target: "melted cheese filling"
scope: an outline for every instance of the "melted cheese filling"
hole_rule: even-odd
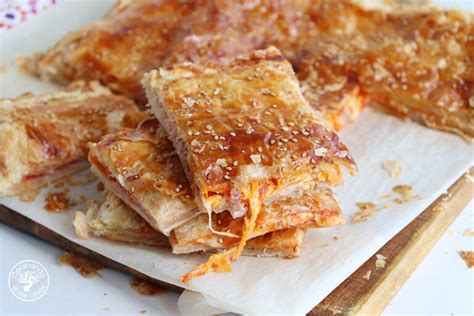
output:
[[[260,186],[258,182],[250,182],[249,199],[249,209],[244,219],[244,229],[239,243],[230,249],[222,253],[211,255],[207,261],[200,265],[190,272],[181,277],[180,282],[187,283],[196,278],[204,275],[210,272],[229,272],[233,269],[231,267],[231,262],[237,260],[240,256],[250,236],[255,228],[256,220],[262,208],[262,201],[260,197]]]

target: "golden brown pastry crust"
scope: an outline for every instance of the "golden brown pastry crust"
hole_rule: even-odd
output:
[[[47,52],[22,61],[24,68],[44,78],[62,82],[78,79],[98,79],[115,91],[135,98],[143,106],[147,101],[138,82],[145,71],[186,61],[227,63],[237,55],[272,45],[279,48],[295,69],[305,97],[312,106],[321,111],[332,126],[338,129],[354,119],[367,101],[372,101],[390,113],[418,121],[428,126],[456,133],[468,139],[473,139],[473,86],[472,82],[473,30],[472,14],[467,17],[455,12],[441,11],[426,5],[419,6],[418,0],[407,6],[408,1],[403,1],[402,5],[394,1],[263,0],[253,1],[194,1],[154,0],[126,1],[122,0],[101,20],[68,35]],[[354,54],[358,47],[363,49],[363,54]]]
[[[194,201],[194,197],[177,155],[169,140],[160,131],[159,124],[155,118],[143,121],[136,129],[123,129],[117,133],[104,136],[100,142],[91,145],[89,156],[93,171],[109,190],[113,192],[135,210],[151,225],[167,235],[173,229],[186,237],[179,237],[180,246],[183,250],[196,238],[208,243],[206,249],[217,248],[211,245],[221,236],[213,234],[208,225],[207,215],[194,219],[199,212]],[[341,223],[339,207],[329,188],[311,185],[295,189],[291,188],[285,192],[271,196],[265,204],[261,216],[257,220],[253,237],[269,232],[297,226],[327,226]],[[230,222],[228,213],[222,213],[222,218],[216,217],[213,222],[214,229],[226,232],[228,227],[216,223],[220,221]],[[244,223],[242,217],[231,224],[237,231],[232,230],[232,234],[240,234]],[[190,228],[197,226],[198,230],[194,231]],[[197,250],[189,248],[188,252]]]
[[[305,229],[297,228],[293,228],[289,229],[286,229],[265,234],[265,235],[248,240],[246,247],[243,252],[243,256],[270,257],[292,258],[298,256],[305,232]]]
[[[63,91],[40,96],[24,95],[14,99],[2,99],[0,109],[0,196],[15,195],[41,187],[49,181],[77,171],[86,167],[87,145],[88,141],[97,141],[104,134],[113,132],[122,127],[134,127],[143,116],[133,102],[125,97],[114,95],[106,88],[101,86],[96,82],[75,82]]]
[[[246,186],[254,180],[262,183],[262,196],[263,200],[273,193],[292,185],[309,183],[315,181],[337,184],[342,182],[342,166],[347,166],[350,171],[355,166],[346,148],[334,133],[324,126],[302,96],[291,66],[275,47],[255,52],[240,57],[224,67],[214,65],[202,66],[188,63],[146,74],[143,82],[154,113],[160,121],[177,151],[193,190],[200,209],[207,212],[218,212],[229,210],[236,218],[246,213],[247,206]]]
[[[113,193],[105,191],[105,202],[100,206],[95,203],[91,204],[87,212],[89,230],[96,236],[100,237],[104,237],[110,240],[160,247],[170,247],[168,239],[165,235],[157,231],[153,228],[134,211],[116,196]],[[249,240],[247,247],[243,254],[251,256],[274,256],[287,258],[297,256],[304,234],[304,229],[293,228],[267,234],[263,236]]]
[[[172,145],[164,135],[159,133],[159,123],[154,119],[147,119],[141,123],[137,129],[124,129],[117,133],[104,136],[101,141],[90,146],[89,160],[92,166],[92,170],[106,186],[136,211],[152,226],[157,230],[167,235],[174,228],[194,217],[198,214],[188,182]]]
[[[455,133],[471,141],[474,136],[474,98],[473,70],[474,58],[474,30],[473,15],[452,11],[441,11],[434,8],[427,10],[367,11],[349,3],[329,3],[323,2],[314,4],[307,12],[313,21],[318,21],[320,27],[309,30],[307,35],[301,36],[296,45],[301,48],[294,64],[298,69],[298,74],[305,96],[313,107],[321,109],[333,126],[340,127],[344,125],[344,119],[355,117],[363,104],[357,102],[357,98],[351,97],[358,94],[369,103],[389,113],[402,117],[407,117],[430,127]],[[326,31],[321,32],[321,27],[325,24],[330,25]],[[344,27],[337,27],[338,22]]]
[[[170,246],[168,239],[165,235],[154,229],[136,213],[111,192],[104,191],[105,201],[100,206],[93,202],[87,210],[88,225],[91,232],[96,236],[102,236],[108,239],[118,241],[124,241],[130,243],[134,243],[169,248]]]

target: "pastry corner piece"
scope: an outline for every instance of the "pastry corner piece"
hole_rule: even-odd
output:
[[[186,63],[166,69],[155,70],[145,75],[143,82],[152,109],[176,149],[195,196],[195,200],[200,210],[209,214],[229,211],[233,218],[244,217],[245,225],[238,244],[225,253],[212,256],[209,261],[182,278],[183,283],[211,271],[230,271],[230,262],[238,258],[253,230],[263,202],[271,196],[292,188],[318,182],[333,185],[342,184],[344,166],[351,172],[355,170],[354,161],[335,133],[327,128],[317,114],[304,99],[292,68],[276,48],[270,47],[237,58],[225,66],[211,64],[201,65]]]
[[[169,235],[170,231],[181,224],[196,216],[198,211],[192,198],[192,193],[173,146],[160,130],[157,120],[149,118],[143,121],[136,129],[123,129],[116,133],[104,136],[99,142],[91,144],[88,158],[91,165],[91,170],[104,184],[107,189],[113,192],[139,214],[153,227],[165,235]]]
[[[143,117],[143,113],[139,111],[134,102],[125,97],[112,94],[108,89],[95,82],[89,82],[77,81],[61,91],[35,96],[31,94],[25,94],[14,99],[0,99],[0,197],[20,194],[37,189],[45,185],[50,181],[78,171],[87,168],[87,142],[96,141],[104,134],[113,132],[122,127],[134,127]]]
[[[108,191],[104,191],[105,201],[100,205],[96,202],[91,203],[87,211],[88,229],[96,236],[104,237],[110,240],[161,247],[170,247],[168,239],[165,235],[154,229],[134,211],[129,207],[115,195]]]

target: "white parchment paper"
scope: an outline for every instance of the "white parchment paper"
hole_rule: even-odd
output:
[[[15,198],[0,199],[1,203],[77,243],[150,276],[201,293],[209,304],[223,310],[244,313],[305,313],[311,309],[442,193],[473,164],[474,147],[456,136],[428,129],[418,125],[366,109],[356,123],[349,126],[340,134],[358,163],[360,170],[356,176],[346,178],[346,185],[335,190],[348,224],[336,228],[312,230],[306,235],[300,257],[290,260],[243,257],[234,264],[232,273],[211,274],[198,279],[185,286],[179,282],[179,277],[207,259],[202,255],[177,256],[163,250],[128,245],[95,238],[81,240],[76,237],[72,225],[72,212],[55,214],[46,212],[43,208],[44,200],[42,196],[32,203],[22,202]],[[40,92],[56,90],[56,86],[19,74],[14,65],[15,55],[26,55],[46,49],[67,32],[102,16],[114,1],[70,1],[63,2],[12,30],[0,35],[0,65],[7,66],[7,71],[0,74],[0,97],[12,97],[27,91]],[[354,202],[368,202],[382,206],[388,201],[392,207],[382,209],[366,222],[352,224],[349,217],[357,211]],[[380,197],[389,193],[395,198],[392,187],[398,184],[407,184],[413,186],[413,194],[423,195],[422,199],[400,205]],[[402,166],[404,175],[399,179],[391,179],[382,167],[382,163],[387,160],[397,160]],[[84,195],[95,199],[98,195],[95,183],[88,186],[73,188],[72,196]],[[85,205],[79,205],[75,209],[84,209]]]

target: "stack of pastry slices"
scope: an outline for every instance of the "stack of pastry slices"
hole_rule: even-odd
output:
[[[134,129],[122,129],[117,133],[104,136],[99,142],[90,145],[89,160],[93,171],[104,184],[106,200],[102,205],[92,204],[87,215],[88,225],[94,234],[113,239],[159,246],[170,245],[174,254],[208,251],[213,253],[206,262],[182,278],[183,283],[211,271],[230,271],[230,263],[243,254],[266,256],[293,257],[297,255],[306,229],[341,224],[340,210],[330,186],[342,184],[343,168],[353,172],[355,165],[347,150],[334,132],[327,128],[303,97],[291,66],[275,47],[240,56],[225,66],[213,64],[200,65],[187,63],[152,71],[144,75],[143,83],[153,115],[143,121]]]

